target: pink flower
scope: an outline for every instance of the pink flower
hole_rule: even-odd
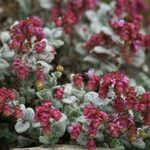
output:
[[[44,69],[40,67],[37,67],[35,71],[36,79],[36,81],[42,81],[43,82],[45,80]]]
[[[126,104],[125,99],[124,99],[120,97],[116,97],[113,101],[113,107],[115,110],[122,111],[126,109]]]
[[[42,106],[37,106],[35,109],[35,121],[40,122],[41,126],[42,129],[44,133],[49,133],[51,132],[51,128],[52,124],[50,121],[50,119],[52,119],[58,121],[62,116],[61,112],[57,109],[52,106],[52,102],[47,99],[40,105]]]
[[[120,126],[120,130],[126,132],[128,136],[131,136],[129,137],[133,138],[137,137],[137,128],[135,123],[132,117],[126,114],[120,113],[116,113],[118,114],[113,114],[111,119],[112,121],[112,123],[118,124]],[[111,134],[113,131],[113,127],[112,129],[111,127],[110,132]],[[117,132],[117,131],[114,131],[115,133],[117,136]],[[119,132],[119,127],[118,130]]]
[[[85,47],[87,51],[88,52],[89,52],[96,46],[100,46],[109,45],[107,44],[112,45],[116,44],[112,41],[111,37],[102,31],[99,33],[93,34],[85,43]]]
[[[57,122],[62,116],[61,112],[57,109],[53,108],[52,108],[50,109],[50,113],[53,119],[55,119]]]
[[[125,13],[123,12],[129,13],[127,14],[133,17],[137,17],[136,16],[141,14],[142,13],[148,10],[149,6],[148,2],[145,0],[135,0],[131,1],[121,0],[116,0],[116,5],[115,12],[117,16],[121,16],[121,14]]]
[[[83,85],[83,80],[84,80],[81,74],[77,73],[79,74],[75,74],[73,77],[73,81],[74,85],[78,88],[81,88]]]
[[[142,114],[144,122],[146,126],[150,126],[150,112],[146,113],[144,113]]]
[[[72,123],[70,127],[69,127],[71,139],[77,139],[78,138],[82,128],[82,125],[81,124],[77,122],[78,123]]]
[[[119,125],[119,122],[115,123],[109,123],[108,126],[108,132],[114,137],[118,137],[121,129],[122,129],[122,126]]]
[[[57,99],[62,99],[63,97],[64,91],[64,87],[62,86],[57,88],[56,89],[54,93],[54,97]]]
[[[11,41],[10,44],[9,43],[11,49],[15,49],[21,52],[25,53],[29,51],[29,50],[32,46],[32,44],[42,40],[45,36],[43,31],[42,29],[43,23],[40,18],[39,18],[35,16],[31,17],[27,17],[26,19],[20,20],[18,24],[14,25],[10,30]],[[42,52],[45,47],[46,44],[43,42],[39,43],[35,46],[35,48],[39,54],[41,52]],[[34,37],[36,38],[34,42],[31,41],[32,37]]]
[[[43,42],[36,43],[34,47],[34,49],[35,49],[37,53],[42,53],[46,47],[46,42],[45,41],[41,41]]]
[[[104,122],[108,121],[109,117],[108,117],[107,113],[104,112],[97,108],[91,103],[86,105],[85,106],[83,110],[83,114],[84,114],[86,118],[89,123],[89,128],[88,133],[89,137],[92,137],[93,138],[96,134],[98,130],[100,125]]]
[[[88,9],[92,9],[96,8],[98,0],[79,0],[73,1],[75,0],[70,0],[62,7],[61,3],[62,1],[57,2],[56,0],[55,3],[51,10],[51,17],[53,21],[54,21],[56,25],[60,27],[60,26],[63,27],[65,32],[71,35],[73,34],[73,27],[78,23],[82,16],[84,12]]]
[[[15,117],[18,118],[22,118],[23,116],[23,112],[19,106],[15,108]]]
[[[87,145],[86,143],[88,150],[92,150],[96,149],[96,145],[94,139],[88,139],[87,141]]]
[[[29,70],[28,64],[24,61],[26,60],[24,60],[20,57],[15,57],[12,64],[12,68],[15,72],[16,73],[18,78],[21,80],[25,79],[28,74]]]
[[[94,72],[95,71],[89,70],[88,74],[87,72],[89,79],[87,83],[87,89],[90,90],[96,90],[99,86],[100,78],[101,77]]]
[[[3,109],[3,113],[5,116],[9,116],[13,114],[11,106],[9,104],[5,104]]]

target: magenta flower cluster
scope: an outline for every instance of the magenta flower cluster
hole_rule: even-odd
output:
[[[54,121],[58,121],[62,116],[61,112],[57,109],[53,107],[52,102],[49,100],[44,100],[44,102],[40,105],[42,106],[37,106],[35,109],[35,121],[40,122],[41,126],[42,129],[44,133],[49,133],[51,132],[51,128],[53,120]],[[50,120],[52,121],[51,123]]]
[[[13,102],[17,97],[16,92],[14,90],[5,88],[6,87],[1,87],[0,90],[0,113],[3,113],[5,117],[6,116],[13,116],[17,118],[22,118],[23,114],[23,113],[19,105],[16,105],[16,106],[12,104]]]

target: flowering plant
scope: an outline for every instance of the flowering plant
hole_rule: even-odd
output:
[[[150,92],[143,87],[149,88],[148,76],[149,72],[148,58],[149,41],[150,37],[149,32],[149,19],[144,15],[148,12],[149,6],[147,0],[119,0],[105,2],[96,0],[56,0],[52,1],[44,0],[42,4],[41,0],[37,0],[40,10],[36,12],[28,11],[34,15],[29,15],[23,6],[27,6],[29,2],[25,1],[17,1],[25,17],[14,22],[6,32],[6,27],[0,33],[0,120],[4,118],[4,124],[0,125],[0,141],[7,141],[7,137],[11,138],[13,136],[18,140],[19,146],[23,147],[42,144],[48,145],[61,144],[75,144],[83,146],[90,150],[94,150],[97,146],[121,150],[128,149],[150,149]],[[145,83],[142,87],[138,85],[139,81],[135,74],[138,76],[138,72],[131,71],[134,76],[127,72],[129,77],[125,75],[123,68],[129,66],[139,71],[143,75],[139,78]],[[43,17],[41,12],[49,13]],[[8,132],[7,125],[12,126]],[[6,119],[10,119],[11,123],[6,121]],[[40,17],[36,16],[37,12]]]

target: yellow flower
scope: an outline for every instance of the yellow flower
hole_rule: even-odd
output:
[[[61,65],[57,65],[56,70],[62,72],[64,71],[64,67]]]
[[[45,86],[43,82],[41,81],[36,81],[36,89],[38,90],[40,90],[44,89],[44,85]]]
[[[139,132],[139,136],[144,139],[148,136],[147,135],[145,131],[144,130],[140,130]]]

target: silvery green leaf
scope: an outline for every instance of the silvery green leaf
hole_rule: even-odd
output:
[[[98,131],[96,135],[96,137],[95,137],[98,142],[103,142],[104,140],[104,136],[102,132]]]
[[[43,8],[49,10],[50,10],[50,9],[52,5],[51,0],[39,0],[39,3],[42,9]]]
[[[107,54],[112,56],[113,52],[112,54],[112,51],[101,46],[97,46],[92,50],[96,53],[101,54]]]
[[[48,77],[48,85],[51,87],[53,87],[57,85],[57,79],[53,77],[52,78],[49,74]]]
[[[145,145],[146,146],[144,141],[143,140],[139,138],[140,139],[137,139],[134,141],[132,143],[133,146],[139,149],[145,149]]]
[[[90,26],[92,32],[97,33],[98,33],[102,30],[101,29],[102,26],[100,22],[92,22]],[[96,25],[99,24],[98,26]]]
[[[55,121],[52,126],[52,132],[53,136],[58,137],[62,137],[64,134],[66,130],[66,125],[65,121],[62,121],[58,120],[60,121]]]
[[[87,55],[83,60],[86,62],[88,62],[92,64],[96,64],[94,65],[99,64],[99,60],[98,60],[95,58],[89,55]]]
[[[81,132],[78,138],[77,137],[77,142],[80,146],[81,145],[85,146],[87,142],[87,134],[85,132]]]
[[[72,84],[65,84],[64,87],[64,97],[70,96],[72,94],[73,88]]]
[[[56,144],[59,140],[59,138],[57,137],[53,137],[49,139],[49,144],[52,145]]]
[[[82,116],[78,117],[76,121],[77,122],[81,122],[83,124],[87,124],[88,123],[87,120],[83,114]]]
[[[50,89],[45,89],[40,91],[39,91],[36,93],[39,99],[43,100],[46,99],[50,99],[52,95]]]
[[[10,39],[9,32],[7,31],[3,31],[5,32],[1,32],[0,37],[1,40],[3,44],[6,43],[8,43]]]
[[[38,122],[34,123],[32,123],[32,127],[35,128],[41,127],[41,124]]]
[[[69,97],[62,99],[62,102],[66,104],[73,104],[77,101],[79,100],[74,96],[69,96]]]
[[[143,129],[146,133],[147,137],[150,137],[150,127],[148,126],[144,126]]]
[[[143,94],[144,92],[145,94],[145,90],[144,87],[140,86],[136,86],[135,89],[136,92],[138,96]]]
[[[52,38],[51,31],[49,28],[45,27],[43,30],[44,34],[45,32],[46,39],[51,39]]]
[[[1,70],[5,69],[9,67],[9,63],[5,60],[1,58],[0,59],[0,68]]]
[[[36,59],[34,55],[34,54],[28,58],[28,63],[29,67],[33,69],[34,71],[36,68]]]
[[[67,116],[64,114],[62,114],[62,116],[59,121],[62,122],[64,122],[64,124],[67,120]]]
[[[18,133],[22,133],[29,129],[30,125],[30,123],[25,121],[24,123],[22,120],[21,120],[17,121],[17,123],[15,125],[15,129]]]
[[[21,111],[22,109],[24,111],[26,109],[24,104],[20,104]]]
[[[48,63],[49,63],[54,59],[54,52],[53,54],[54,48],[52,46],[48,45],[46,45],[46,47],[43,53],[39,54],[35,54],[37,55],[35,56],[38,60],[42,60]],[[48,65],[52,66],[50,64]],[[53,67],[51,67],[51,68],[52,68]]]
[[[121,146],[121,144],[119,140],[120,139],[114,138],[113,138],[110,143],[111,148],[115,148],[119,146]]]
[[[93,102],[93,100],[97,100],[98,98],[98,93],[91,91],[87,93],[84,95],[84,103],[86,103]]]
[[[39,141],[44,144],[49,144],[49,138],[46,136],[39,136]]]
[[[94,106],[98,107],[102,107],[106,105],[107,104],[105,100],[106,99],[102,99],[98,98],[100,99],[93,99],[92,104],[93,102]]]
[[[37,61],[37,64],[40,64],[44,69],[44,74],[48,74],[51,68],[51,66],[47,63],[44,61]]]
[[[7,59],[10,59],[14,57],[15,56],[15,52],[14,51],[9,49],[8,45],[4,44],[3,47],[2,56]]]
[[[113,99],[114,99],[115,95],[115,92],[113,87],[109,87],[109,91],[107,95],[108,98]]]
[[[111,71],[116,71],[117,69],[117,68],[114,64],[110,63],[105,63],[101,62],[100,66],[101,64],[101,69],[106,71],[113,72]]]
[[[114,34],[112,35],[111,36],[112,41],[113,41],[118,44],[122,44],[121,45],[124,43],[119,36],[118,36]]]
[[[58,109],[61,109],[63,107],[61,101],[59,101],[56,99],[51,99],[52,102],[54,107]]]
[[[52,72],[52,76],[56,78],[60,78],[62,75],[62,73],[58,71],[57,71],[53,73]]]
[[[29,107],[25,109],[24,112],[23,120],[25,120],[29,122],[33,122],[34,121],[34,117],[35,113],[33,109]]]
[[[145,56],[146,58],[145,53],[143,49],[135,53],[134,60],[133,58],[133,63],[132,64],[137,67],[140,67],[145,61]]]
[[[28,0],[22,0],[24,1],[17,0],[18,3],[20,7],[19,6],[20,10],[20,14],[22,18],[27,16],[30,11],[30,1]]]
[[[85,91],[83,90],[79,90],[75,88],[73,88],[72,94],[78,98],[78,99],[82,99],[85,93]]]
[[[130,81],[129,81],[131,86],[132,86],[136,87],[137,85],[136,80],[134,79],[130,79]]]
[[[53,28],[55,29],[51,30],[52,37],[55,39],[57,39],[61,37],[63,33],[63,29],[61,28]]]
[[[25,104],[25,98],[24,97],[20,97],[19,100],[19,104]]]
[[[2,81],[6,78],[5,77],[3,73],[0,73],[0,81]]]
[[[82,43],[77,43],[75,46],[75,51],[81,55],[81,56],[85,56],[86,55],[86,51],[85,51],[83,47],[82,49]],[[84,36],[83,34],[82,36]],[[86,37],[87,39],[87,36]]]
[[[60,40],[55,40],[50,43],[55,46],[57,48],[58,48],[63,45],[64,45],[64,42],[63,41],[59,39]]]
[[[107,26],[103,26],[101,29],[101,31],[102,31],[106,34],[111,36],[112,35],[114,34],[111,28]]]
[[[91,22],[98,22],[98,18],[99,20],[98,16],[97,16],[95,11],[90,10],[86,12],[85,15]]]

